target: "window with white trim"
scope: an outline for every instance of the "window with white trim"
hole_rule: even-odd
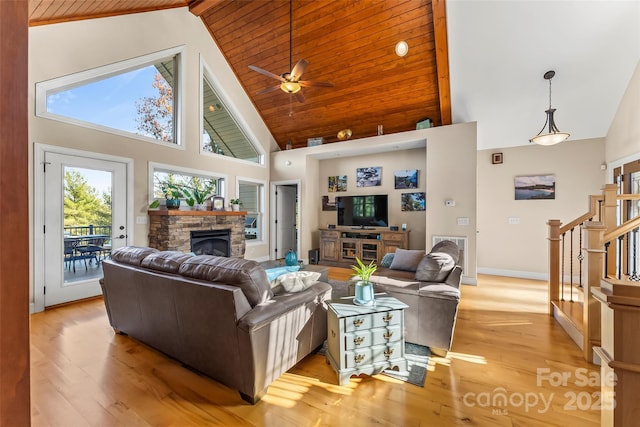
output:
[[[260,241],[264,239],[263,225],[264,217],[264,183],[245,180],[238,180],[238,197],[240,201],[241,210],[247,211],[245,222],[245,238],[248,243],[256,240]]]
[[[160,205],[165,205],[165,194],[163,189],[167,184],[171,184],[170,188],[178,192],[177,197],[187,205],[195,207],[200,204],[204,204],[208,207],[212,196],[224,196],[225,192],[225,177],[204,171],[198,171],[165,165],[150,163],[150,204],[156,199]]]
[[[231,112],[215,89],[213,75],[203,63],[202,67],[202,82],[201,99],[202,113],[201,152],[226,156],[262,164],[264,157],[250,140]]]
[[[182,63],[180,47],[76,73],[36,84],[36,114],[39,116],[139,139],[171,145],[179,145],[180,102],[178,102],[181,91],[181,71]]]

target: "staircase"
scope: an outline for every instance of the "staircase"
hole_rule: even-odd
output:
[[[640,243],[638,233],[640,225],[640,217],[632,218],[624,222],[619,221],[630,202],[638,203],[640,195],[634,194],[617,194],[618,186],[614,184],[607,184],[603,189],[603,194],[590,196],[588,212],[562,226],[561,220],[552,219],[548,221],[549,261],[549,314],[553,316],[582,350],[586,361],[593,363],[595,357],[593,347],[601,347],[601,304],[592,294],[592,289],[611,284],[629,284],[637,286],[640,279],[638,270],[640,251]]]

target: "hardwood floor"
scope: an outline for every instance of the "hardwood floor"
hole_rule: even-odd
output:
[[[464,286],[452,351],[444,358],[432,356],[424,389],[382,375],[353,377],[348,386],[338,386],[336,374],[320,355],[311,355],[271,385],[265,398],[254,407],[242,401],[237,392],[185,368],[175,361],[125,336],[116,335],[109,326],[102,300],[98,299],[60,307],[31,316],[32,426],[186,426],[209,425],[242,426],[560,426],[599,426],[599,411],[591,408],[597,401],[599,368],[583,360],[579,349],[546,312],[547,283],[493,276],[479,276],[479,286]],[[341,281],[350,276],[351,271],[331,268],[330,277]]]

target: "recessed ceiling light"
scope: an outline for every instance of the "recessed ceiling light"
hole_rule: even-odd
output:
[[[395,51],[396,55],[400,57],[404,57],[408,52],[409,47],[406,41],[400,41],[396,44],[395,49]]]

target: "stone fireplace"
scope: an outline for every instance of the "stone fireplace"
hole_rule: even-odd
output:
[[[202,211],[162,210],[149,210],[149,246],[161,250],[172,250],[186,252],[192,252],[192,232],[213,231],[221,231],[228,236],[229,256],[243,258],[245,253],[245,236],[244,232],[246,211]],[[220,251],[220,245],[215,249]]]

